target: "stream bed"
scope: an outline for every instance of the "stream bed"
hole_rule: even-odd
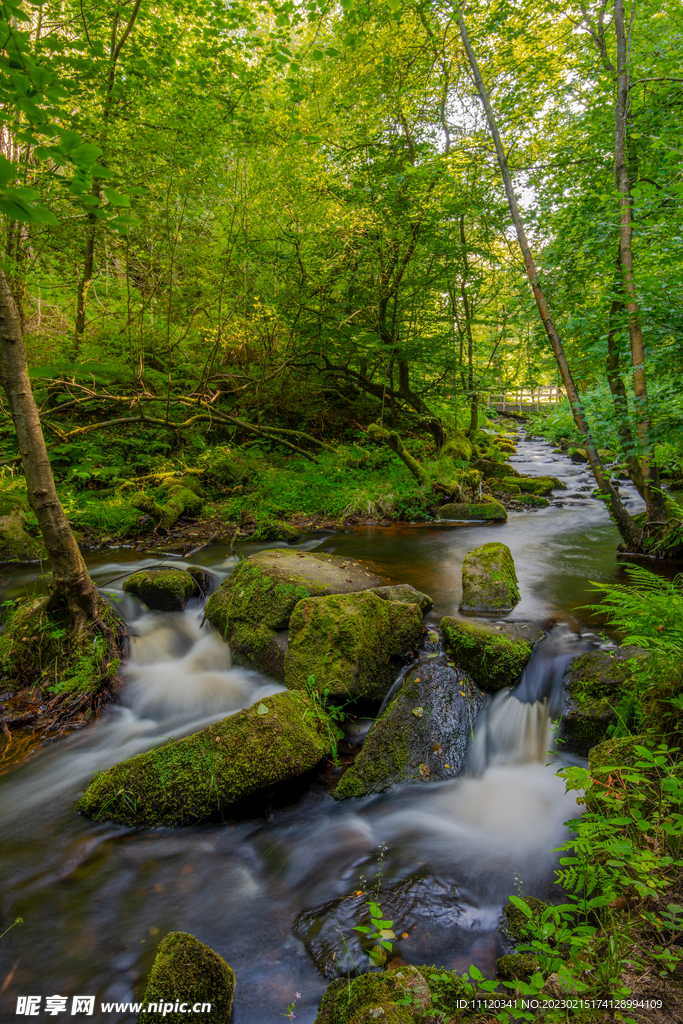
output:
[[[37,752],[27,763],[0,776],[0,933],[19,915],[24,921],[0,941],[0,983],[13,972],[0,1003],[0,1020],[14,1018],[17,995],[96,995],[94,1020],[130,1022],[136,1016],[115,1009],[103,1016],[99,1004],[140,1000],[159,940],[170,930],[188,931],[220,953],[237,973],[233,1024],[268,1024],[279,1021],[298,991],[297,1022],[311,1024],[328,980],[346,967],[344,941],[355,958],[364,956],[352,932],[363,900],[355,896],[378,876],[385,916],[394,918],[395,953],[408,963],[430,963],[464,972],[473,962],[490,977],[502,951],[496,925],[510,893],[551,896],[557,846],[567,837],[563,823],[578,811],[545,754],[551,739],[548,705],[530,700],[531,675],[522,681],[525,704],[506,693],[496,698],[476,726],[471,774],[446,783],[397,789],[376,798],[335,802],[330,793],[338,776],[327,771],[292,804],[246,820],[174,829],[138,830],[92,822],[72,809],[93,773],[169,737],[183,736],[283,688],[255,671],[231,666],[228,648],[206,624],[198,603],[182,613],[152,613],[121,591],[122,575],[160,561],[159,557],[139,558],[122,548],[89,554],[88,565],[99,587],[114,599],[134,638],[120,701],[90,727]],[[536,650],[529,668],[542,691],[544,678],[597,640],[582,605],[591,600],[588,582],[620,579],[616,534],[602,503],[591,497],[595,484],[586,466],[575,465],[538,439],[521,439],[511,462],[526,475],[554,475],[568,486],[554,492],[549,508],[510,515],[507,524],[491,525],[449,523],[370,525],[342,533],[309,535],[293,546],[368,560],[386,576],[431,595],[435,603],[426,624],[459,613],[462,557],[491,539],[505,542],[513,553],[522,597],[510,619],[536,622],[552,635]],[[29,566],[2,572],[2,601],[40,584],[38,570]],[[237,561],[218,543],[192,559],[223,580]],[[621,486],[631,512],[640,511],[640,499],[630,484]],[[240,556],[283,543],[239,545]]]

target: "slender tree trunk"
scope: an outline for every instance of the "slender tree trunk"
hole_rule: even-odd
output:
[[[625,454],[630,477],[642,497],[644,497],[644,484],[641,467],[637,455],[629,420],[628,400],[624,383],[620,373],[620,347],[619,338],[621,331],[621,315],[624,310],[623,301],[616,295],[610,308],[608,334],[608,350],[606,364],[606,373],[612,395],[616,418],[617,431],[621,446]],[[615,289],[619,289],[621,282],[621,263],[617,261],[617,277],[615,281]]]
[[[615,111],[615,171],[616,187],[619,194],[620,230],[620,259],[632,356],[635,408],[644,496],[647,507],[648,520],[660,520],[664,514],[664,497],[660,488],[658,472],[652,461],[644,344],[634,271],[632,247],[632,215],[630,187],[626,156],[627,123],[629,99],[629,60],[625,26],[624,0],[614,0],[614,18],[617,46],[617,77]]]
[[[552,318],[545,295],[539,281],[537,269],[530,249],[517,203],[507,160],[498,129],[496,120],[480,70],[471,46],[463,16],[456,2],[454,7],[462,40],[481,101],[485,111],[490,132],[493,139],[511,214],[524,262],[537,306],[559,369],[560,374],[577,427],[584,440],[584,445],[590,466],[600,489],[607,497],[610,513],[626,545],[631,548],[637,548],[640,542],[640,532],[626,509],[605,470],[590,432],[579,395],[569,367],[562,343]]]
[[[0,269],[0,382],[6,394],[17,436],[27,487],[29,503],[38,521],[51,564],[55,587],[54,599],[63,599],[69,612],[73,628],[80,629],[97,614],[98,596],[57,495],[37,408],[31,389],[19,313],[4,272]]]
[[[93,277],[96,241],[97,219],[93,214],[89,214],[87,218],[83,260],[83,271],[78,283],[75,322],[75,345],[77,354],[85,331],[86,319],[87,294]],[[91,193],[99,202],[101,198],[99,185],[95,182]]]

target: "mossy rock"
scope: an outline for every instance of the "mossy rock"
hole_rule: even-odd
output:
[[[437,512],[438,518],[442,520],[469,521],[507,521],[507,513],[503,505],[493,499],[489,501],[483,501],[479,503],[451,503],[441,506]]]
[[[0,515],[0,563],[25,562],[34,562],[46,558],[45,548],[41,538],[31,536],[27,529],[26,516],[24,510],[18,507],[9,510],[6,514]],[[5,503],[4,507],[9,507],[9,503]]]
[[[290,542],[298,540],[301,536],[301,532],[282,520],[274,519],[260,520],[252,537],[253,540],[282,540]]]
[[[463,594],[461,607],[463,611],[490,612],[510,612],[520,599],[514,562],[509,547],[499,542],[490,542],[466,554],[463,563],[462,572]]]
[[[619,648],[615,651],[591,651],[573,660],[565,677],[565,701],[559,730],[558,743],[561,748],[585,757],[591,748],[602,741],[607,735],[608,729],[616,720],[616,708],[619,702],[624,684],[632,675],[634,670],[633,659],[641,660],[648,655],[642,648],[631,646]]]
[[[122,762],[95,776],[77,805],[77,810],[91,817],[134,826],[152,826],[190,824],[211,818],[241,798],[303,774],[331,752],[326,719],[307,693],[282,692],[273,695],[188,737],[167,743]]]
[[[506,495],[521,495],[521,488],[509,478],[503,479],[497,479],[493,485],[495,493]]]
[[[518,497],[518,502],[530,508],[537,508],[548,507],[550,503],[547,498],[530,494],[525,494]]]
[[[518,452],[518,450],[514,443],[506,439],[500,439],[496,438],[496,443],[500,451],[506,454],[512,454],[516,455]]]
[[[571,461],[578,464],[584,464],[588,462],[587,454],[584,449],[578,448],[574,448],[570,454]]]
[[[485,699],[480,692],[462,672],[447,664],[443,658],[421,662],[410,670],[397,694],[370,730],[358,756],[342,777],[334,793],[336,799],[364,796],[384,791],[396,785],[425,783],[458,777],[464,769],[472,729]]]
[[[494,479],[515,478],[521,475],[514,467],[503,461],[499,462],[488,459],[481,459],[473,464],[475,468],[481,471],[483,476],[487,479]]]
[[[471,441],[467,438],[463,432],[457,431],[445,444],[442,448],[440,454],[446,455],[457,461],[470,462],[473,455],[473,449]]]
[[[184,1023],[200,1015],[188,1012],[196,1004],[210,1004],[210,1012],[204,1012],[204,1017],[216,1024],[230,1024],[235,981],[234,971],[220,955],[187,932],[171,932],[165,936],[159,945],[143,998],[144,1007],[138,1017],[138,1024]],[[185,1012],[173,1010],[177,1002],[185,1008]]]
[[[369,591],[384,600],[399,602],[410,604],[417,604],[424,615],[433,607],[433,601],[431,597],[418,591],[410,585],[406,584],[369,588]]]
[[[348,983],[346,978],[338,979],[329,986],[320,1005],[315,1024],[375,1024],[378,1020],[384,1024],[406,1024],[418,1020],[427,1020],[434,1004],[450,1018],[470,1015],[460,1004],[465,999],[469,1004],[467,987],[457,974],[435,966],[420,965],[403,967],[360,975]],[[408,1005],[401,1004],[408,996]]]
[[[292,612],[299,601],[307,597],[360,591],[364,589],[385,585],[387,581],[368,571],[365,565],[352,558],[343,558],[322,553],[304,553],[286,549],[261,551],[241,561],[206,604],[206,617],[230,645],[236,663],[252,663],[280,681],[284,680],[286,651],[288,640],[286,632]]]
[[[522,492],[539,496],[547,496],[557,487],[565,488],[565,486],[558,478],[546,476],[532,477],[517,476],[513,478],[508,476],[504,482],[516,484]]]
[[[531,953],[506,954],[497,960],[496,965],[498,977],[506,981],[513,981],[520,980],[528,983],[531,977],[540,971],[540,963],[537,957]]]
[[[533,916],[531,920],[525,915],[523,911],[512,903],[506,904],[503,908],[500,929],[504,936],[515,944],[528,940],[530,935],[533,921],[538,920],[547,908],[548,904],[534,897],[524,896],[524,900],[532,912]]]
[[[475,622],[449,617],[441,619],[441,628],[447,652],[454,661],[484,690],[496,691],[504,686],[514,684],[531,657],[532,645],[546,636],[539,628],[529,624],[507,623],[497,624],[482,622]]]
[[[199,486],[197,479],[189,475],[169,478],[151,493],[143,491],[136,495],[132,501],[133,507],[148,515],[154,520],[156,529],[168,531],[183,517],[197,517],[202,512],[203,502],[201,496],[197,493]]]
[[[139,570],[128,577],[122,588],[125,592],[130,593],[142,600],[150,609],[161,611],[184,611],[187,600],[198,592],[197,583],[191,574],[183,569],[168,567],[155,568]]]
[[[613,452],[609,450],[605,449],[598,449],[598,455],[603,462],[604,463],[612,463],[616,461],[617,455]]]
[[[646,738],[643,734],[638,736],[615,737],[604,740],[594,746],[590,751],[588,757],[590,774],[599,781],[608,775],[616,768],[631,768],[641,755],[634,749],[638,745],[642,745],[646,742]]]
[[[296,606],[290,620],[289,644],[285,660],[285,684],[289,689],[306,690],[312,675],[316,691],[321,693],[327,689],[332,697],[381,699],[394,681],[398,667],[411,650],[417,647],[422,629],[422,614],[419,605],[383,600],[370,590],[352,594],[342,594],[302,599]]]

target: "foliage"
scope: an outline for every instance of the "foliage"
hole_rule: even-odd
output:
[[[679,574],[671,581],[634,564],[627,564],[623,568],[629,580],[629,584],[601,583],[590,583],[594,590],[602,594],[600,603],[585,606],[592,612],[606,615],[607,624],[619,630],[623,643],[642,647],[671,654],[683,655],[683,574]]]

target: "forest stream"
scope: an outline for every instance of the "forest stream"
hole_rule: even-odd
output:
[[[48,995],[94,994],[98,1003],[139,1000],[160,939],[171,930],[189,931],[221,954],[236,972],[234,1024],[267,1024],[278,1021],[299,991],[298,1024],[311,1024],[329,978],[346,969],[344,938],[351,956],[363,956],[353,930],[364,885],[379,873],[384,915],[394,919],[394,953],[409,963],[432,963],[463,972],[472,962],[491,977],[503,947],[497,929],[502,906],[515,891],[552,899],[554,849],[567,837],[563,823],[578,811],[548,755],[564,669],[573,655],[601,643],[583,605],[591,599],[588,581],[612,581],[621,573],[615,555],[618,538],[602,503],[591,496],[595,485],[588,469],[552,452],[548,444],[528,437],[509,461],[526,475],[557,475],[568,487],[554,492],[549,508],[511,514],[500,526],[446,522],[361,527],[345,533],[308,535],[294,546],[369,560],[393,581],[411,584],[435,600],[426,625],[459,611],[463,555],[489,540],[504,540],[513,554],[522,596],[510,619],[537,623],[548,632],[514,691],[499,693],[477,720],[468,774],[450,782],[396,789],[376,798],[335,802],[330,791],[339,774],[323,773],[296,801],[260,817],[175,829],[134,830],[90,821],[72,809],[93,773],[171,736],[179,738],[283,688],[254,671],[231,666],[229,649],[203,619],[199,603],[180,613],[153,613],[121,591],[122,575],[158,562],[159,557],[133,559],[125,548],[90,554],[87,565],[103,593],[113,597],[133,636],[121,696],[92,726],[37,752],[27,763],[0,776],[0,859],[7,921],[22,917],[0,948],[0,979],[13,970],[17,991]],[[191,560],[224,580],[238,559],[217,543]],[[4,600],[35,586],[39,573],[27,565],[1,580]],[[620,486],[630,512],[640,511],[640,499],[629,481]],[[241,544],[239,555],[285,544]],[[106,1021],[132,1021],[134,1015],[111,1012]]]

